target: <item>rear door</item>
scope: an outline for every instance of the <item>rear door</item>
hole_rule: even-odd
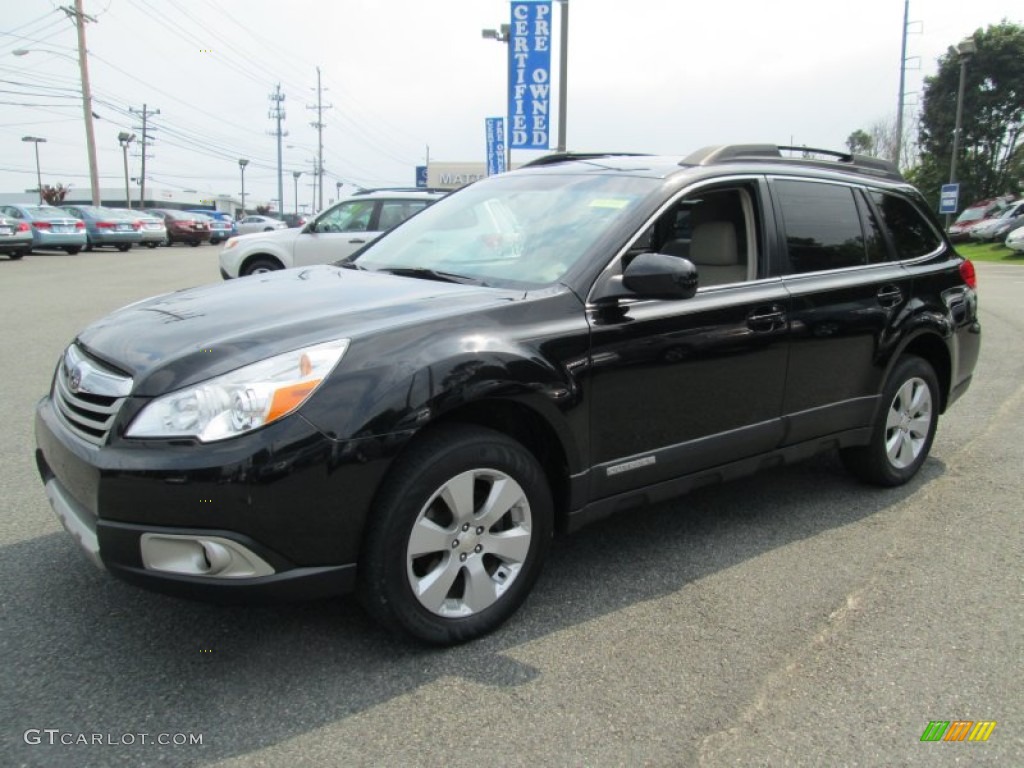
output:
[[[787,422],[786,445],[869,425],[884,378],[886,344],[893,340],[896,323],[910,296],[911,278],[898,261],[891,260],[886,240],[862,186],[815,180],[778,178],[770,180],[782,245],[784,283],[792,299],[790,316],[791,344],[784,407]]]

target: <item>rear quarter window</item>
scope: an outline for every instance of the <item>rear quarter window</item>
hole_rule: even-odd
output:
[[[916,208],[907,200],[896,195],[875,190],[870,193],[872,199],[880,214],[894,246],[897,259],[904,260],[917,258],[933,252],[940,246],[941,240],[939,236]]]

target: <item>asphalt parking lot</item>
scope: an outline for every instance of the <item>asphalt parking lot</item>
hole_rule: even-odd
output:
[[[31,255],[17,263],[0,258],[0,365],[3,369],[0,544],[0,644],[6,662],[0,672],[0,764],[35,766],[242,766],[358,765],[373,766],[863,766],[1024,765],[1024,530],[1020,515],[1024,490],[1024,266],[978,264],[984,344],[973,387],[941,421],[931,458],[912,485],[885,491],[859,486],[828,456],[604,521],[555,543],[546,571],[523,609],[499,632],[459,649],[426,649],[388,636],[371,623],[352,599],[253,608],[211,606],[147,593],[104,576],[81,555],[49,509],[33,463],[32,405],[46,391],[55,361],[78,328],[116,307],[164,291],[219,280],[215,247]],[[933,721],[996,721],[988,742],[921,743],[926,725]]]

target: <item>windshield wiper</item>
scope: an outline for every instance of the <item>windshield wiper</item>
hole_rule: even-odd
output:
[[[452,283],[486,286],[485,282],[476,278],[447,272],[443,272],[421,267],[386,267],[373,270],[375,271],[400,276],[420,278]]]

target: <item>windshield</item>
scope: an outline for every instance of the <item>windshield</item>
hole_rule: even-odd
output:
[[[485,284],[539,286],[559,281],[612,227],[659,183],[656,179],[608,176],[543,175],[502,175],[480,181],[428,207],[354,257],[359,267],[374,270],[414,270],[468,278]]]

